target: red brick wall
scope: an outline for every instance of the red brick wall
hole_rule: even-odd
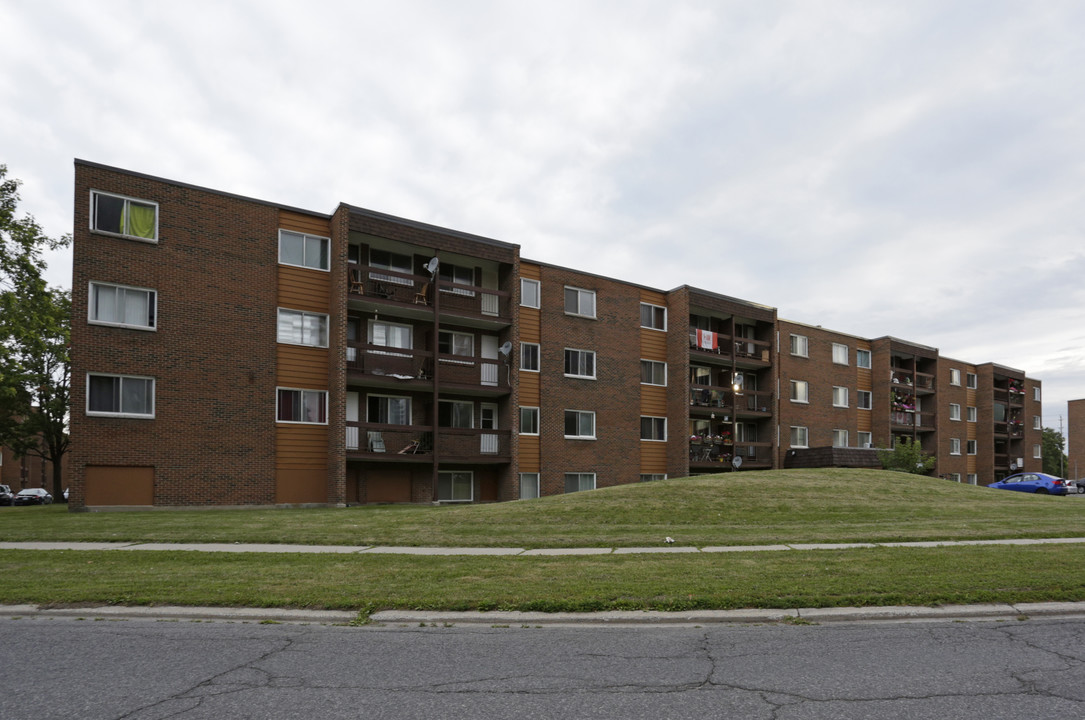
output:
[[[1067,449],[1068,461],[1066,473],[1069,478],[1085,478],[1085,399],[1068,401],[1068,434]]]

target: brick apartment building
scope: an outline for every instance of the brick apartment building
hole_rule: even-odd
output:
[[[1068,402],[1067,453],[1067,460],[1066,477],[1071,478],[1085,478],[1085,399],[1077,399]]]
[[[461,502],[510,500],[697,473],[784,467],[789,454],[815,447],[886,447],[897,437],[914,438],[938,458],[937,474],[986,485],[1017,467],[1039,469],[1040,386],[1021,372],[992,364],[972,365],[940,357],[936,349],[887,337],[868,340],[780,320],[772,307],[686,286],[666,291],[520,258],[519,246],[341,204],[330,214],[297,209],[76,160],[73,285],[71,461],[73,507]]]

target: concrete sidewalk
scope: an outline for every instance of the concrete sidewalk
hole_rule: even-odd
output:
[[[513,548],[381,546],[214,543],[78,542],[14,542],[0,541],[0,550],[119,550],[281,553],[388,554],[446,556],[578,556],[593,555],[726,553],[743,552],[833,550],[885,547],[908,548],[924,548],[949,546],[1001,545],[1085,544],[1085,538],[1042,538],[1038,539],[1015,539],[862,543],[801,543],[737,546],[710,546],[700,547],[676,545],[606,548],[543,548],[535,549]]]

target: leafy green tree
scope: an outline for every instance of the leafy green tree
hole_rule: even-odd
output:
[[[878,455],[884,469],[917,474],[926,474],[932,470],[936,461],[934,457],[924,452],[920,442],[914,442],[906,438],[898,438],[893,450],[879,450]]]
[[[56,240],[47,237],[32,216],[17,217],[19,180],[7,179],[7,166],[0,164],[0,443],[9,447],[19,456],[32,455],[51,462],[53,466],[52,491],[55,497],[62,492],[61,462],[69,447],[67,428],[70,385],[69,343],[70,335],[70,293],[64,289],[48,287],[42,275],[46,265],[43,259],[44,250],[62,247],[70,244],[70,235]]]
[[[1065,477],[1067,465],[1067,457],[1064,452],[1065,446],[1065,440],[1061,433],[1051,428],[1043,428],[1041,449],[1042,453],[1042,471],[1057,477]]]

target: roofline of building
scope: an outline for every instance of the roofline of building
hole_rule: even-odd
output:
[[[520,261],[522,266],[525,263],[569,272],[600,279],[662,294],[666,294],[667,291],[657,288],[613,277],[556,264],[522,257]]]
[[[341,203],[342,207],[346,208],[350,213],[367,217],[378,220],[386,221],[411,227],[417,229],[457,238],[464,239],[510,250],[520,250],[519,245],[491,238],[393,215],[352,205],[348,203]]]

